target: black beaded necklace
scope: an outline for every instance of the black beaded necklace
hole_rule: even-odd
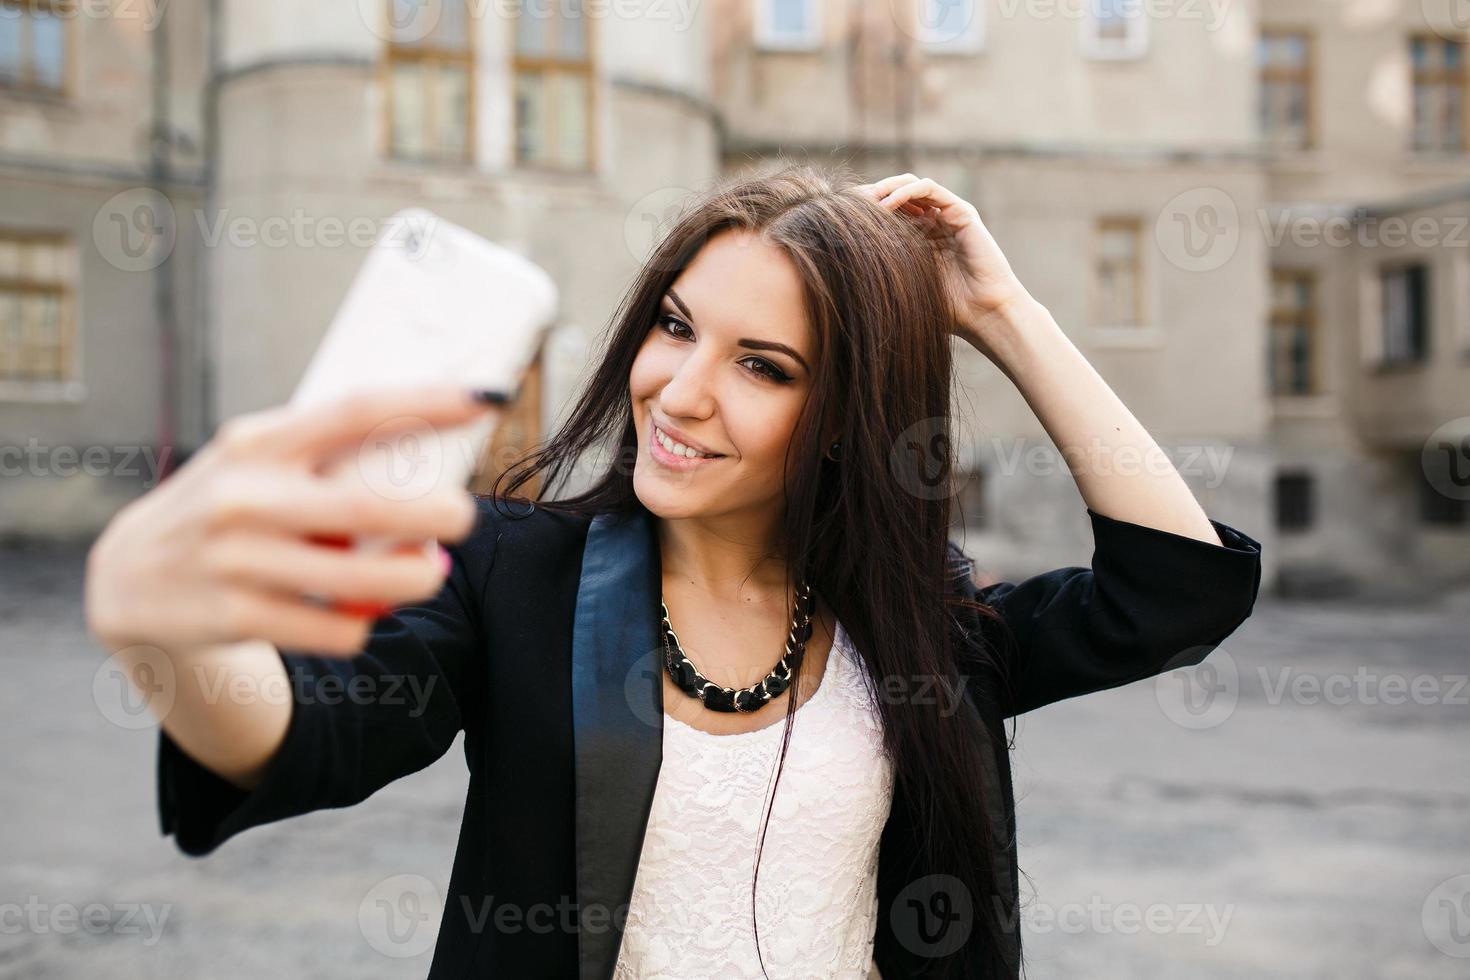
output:
[[[798,588],[792,619],[784,654],[769,674],[757,684],[737,690],[715,684],[707,679],[684,654],[669,620],[667,608],[661,597],[662,626],[666,668],[676,685],[690,697],[701,700],[706,708],[724,712],[754,712],[788,689],[793,669],[801,664],[806,641],[812,633],[811,616],[815,605],[810,586],[804,582]]]

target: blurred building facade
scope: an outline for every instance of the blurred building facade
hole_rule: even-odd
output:
[[[1452,0],[1376,4],[985,0],[622,2],[343,0],[305,6],[277,0],[111,0],[89,5],[0,0],[0,444],[17,447],[0,482],[0,531],[86,535],[146,484],[161,445],[197,446],[223,418],[286,400],[371,240],[395,210],[416,204],[519,249],[545,267],[563,288],[563,310],[494,459],[547,435],[565,408],[631,275],[678,201],[716,176],[797,158],[844,162],[872,178],[907,171],[931,176],[976,204],[1020,275],[1165,449],[1211,515],[1250,531],[1268,545],[1268,576],[1299,588],[1390,578],[1411,588],[1470,577],[1470,476],[1454,468],[1470,412],[1470,234],[1454,230],[1470,214],[1469,67]],[[987,564],[1019,574],[1074,559],[1087,524],[1074,484],[1024,402],[994,365],[957,344],[963,542]],[[98,470],[68,460],[93,452]]]

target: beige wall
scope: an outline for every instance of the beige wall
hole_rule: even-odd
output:
[[[294,213],[379,224],[396,210],[415,204],[521,250],[552,273],[563,293],[557,348],[565,354],[546,387],[545,419],[551,425],[571,395],[580,366],[571,363],[601,331],[641,258],[643,212],[710,180],[717,167],[715,124],[703,102],[707,87],[704,62],[688,53],[702,46],[703,23],[650,19],[608,17],[594,20],[597,160],[588,174],[549,174],[519,169],[511,163],[509,29],[493,16],[477,22],[477,153],[473,167],[450,168],[385,159],[383,89],[375,62],[382,47],[361,23],[308,24],[322,33],[314,44],[270,29],[234,46],[262,67],[231,79],[222,97],[223,142],[220,202],[233,216],[254,221]],[[218,408],[223,417],[286,399],[362,258],[361,248],[316,248],[295,244],[285,248],[223,246],[210,257],[217,272],[215,300],[223,358]],[[293,52],[308,51],[320,62],[323,44],[340,43],[340,64],[292,64]],[[246,18],[273,25],[278,20],[255,11]]]

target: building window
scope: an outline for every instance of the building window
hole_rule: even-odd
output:
[[[64,92],[67,72],[67,23],[62,14],[63,0],[0,0],[0,86],[12,89],[51,93]]]
[[[1260,74],[1259,124],[1262,135],[1272,146],[1283,149],[1305,149],[1312,145],[1312,105],[1313,53],[1311,36],[1304,32],[1266,31],[1261,36],[1258,46],[1258,59]]]
[[[1381,272],[1382,320],[1380,363],[1385,365],[1421,363],[1428,354],[1428,268],[1423,263],[1386,269]]]
[[[1410,38],[1413,79],[1413,125],[1412,142],[1414,150],[1459,152],[1465,150],[1466,78],[1467,65],[1462,43],[1432,35]]]
[[[446,0],[441,4],[422,6],[418,0],[384,0],[388,5],[388,31],[391,38],[387,47],[389,152],[393,158],[417,161],[468,162],[473,157],[474,113],[474,49],[471,34],[471,21],[465,0]],[[430,21],[425,19],[429,9],[437,15]]]
[[[1141,57],[1147,49],[1148,24],[1143,4],[1134,0],[1092,0],[1087,5],[1088,14],[1082,21],[1084,51],[1090,57],[1104,59],[1124,59]]]
[[[593,66],[591,60],[590,18],[584,15],[580,0],[564,0],[557,4],[524,4],[517,15],[514,68],[515,138],[517,164],[580,172],[590,168],[593,160]]]
[[[821,39],[817,0],[756,0],[755,40],[758,47],[770,50],[811,50],[819,47]],[[962,4],[968,0],[951,0]]]
[[[71,243],[65,236],[17,231],[0,231],[0,381],[71,381],[74,348],[73,303],[75,257]]]
[[[1101,327],[1136,327],[1144,324],[1142,257],[1142,222],[1135,218],[1104,218],[1099,220],[1096,233],[1095,302],[1095,325]]]
[[[982,0],[917,0],[917,37],[927,51],[935,53],[966,53],[981,50],[984,42],[984,8]]]
[[[1273,270],[1269,358],[1271,388],[1274,395],[1304,395],[1317,393],[1316,278],[1314,272],[1302,270]]]
[[[1302,531],[1310,529],[1315,519],[1314,480],[1309,472],[1284,472],[1277,474],[1275,481],[1276,528],[1283,531]]]

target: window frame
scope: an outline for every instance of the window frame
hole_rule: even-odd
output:
[[[1376,314],[1377,338],[1372,366],[1381,371],[1421,368],[1428,364],[1432,355],[1433,307],[1434,278],[1431,265],[1426,257],[1387,261],[1376,268],[1378,299]],[[1388,352],[1387,279],[1391,275],[1408,273],[1415,268],[1421,270],[1422,280],[1420,295],[1422,318],[1422,341],[1415,357],[1390,357]]]
[[[43,396],[59,395],[63,399],[77,400],[83,392],[80,375],[80,334],[77,314],[80,288],[80,255],[73,236],[64,231],[6,226],[0,226],[0,243],[31,244],[42,243],[58,247],[63,267],[55,279],[0,276],[0,293],[9,294],[58,296],[58,326],[57,337],[59,373],[56,377],[24,377],[0,373],[0,400],[34,400]]]
[[[1457,332],[1451,340],[1461,359],[1470,360],[1470,255],[1463,249],[1458,249],[1453,266],[1454,290],[1453,314]]]
[[[12,82],[0,80],[0,96],[19,96],[35,98],[71,100],[75,92],[74,77],[76,40],[74,34],[76,15],[65,15],[61,10],[66,4],[61,0],[0,0],[0,8],[16,10],[29,36],[33,9],[42,8],[52,13],[60,26],[62,40],[60,82],[58,86],[41,85],[23,80]],[[34,70],[34,40],[28,36],[21,44],[21,53],[25,66]]]
[[[1310,398],[1324,393],[1321,375],[1320,277],[1316,269],[1305,267],[1273,267],[1270,272],[1271,300],[1268,312],[1268,335],[1271,341],[1269,350],[1274,353],[1277,347],[1275,340],[1277,330],[1283,326],[1285,320],[1305,320],[1304,328],[1308,338],[1309,356],[1307,389],[1303,391],[1285,391],[1276,389],[1276,377],[1268,377],[1272,398]],[[1275,305],[1276,285],[1286,278],[1297,284],[1304,281],[1311,286],[1312,304],[1304,311],[1294,307],[1288,309]]]
[[[1299,68],[1258,64],[1258,82],[1260,94],[1257,109],[1257,122],[1260,138],[1273,149],[1297,152],[1317,149],[1319,141],[1319,114],[1316,102],[1316,82],[1318,58],[1316,33],[1309,28],[1273,26],[1260,29],[1258,37],[1258,52],[1261,43],[1271,38],[1284,38],[1299,37],[1304,41],[1305,53],[1304,64]],[[1297,84],[1302,87],[1304,112],[1303,140],[1300,145],[1281,144],[1272,140],[1262,112],[1266,82]]]
[[[1095,329],[1111,332],[1145,331],[1150,327],[1151,304],[1147,296],[1147,271],[1145,263],[1144,219],[1134,214],[1103,214],[1093,220],[1092,245],[1092,259],[1090,271],[1092,299],[1090,313],[1090,322]],[[1101,269],[1103,261],[1102,246],[1107,232],[1116,229],[1127,229],[1133,237],[1132,273],[1134,288],[1134,323],[1119,323],[1104,319],[1102,307]]]
[[[478,63],[474,12],[469,3],[465,3],[465,43],[462,49],[419,43],[406,43],[392,40],[390,27],[383,30],[386,36],[379,65],[379,79],[383,94],[384,125],[382,155],[389,160],[403,164],[458,166],[473,165],[477,159],[477,79]],[[465,134],[463,153],[459,155],[435,152],[413,155],[400,153],[395,141],[395,67],[400,64],[414,64],[434,67],[445,64],[464,69],[466,77]],[[391,0],[380,0],[387,19],[384,23],[391,24]],[[427,133],[435,132],[437,119],[431,115],[424,124]]]
[[[799,35],[775,34],[771,12],[771,5],[780,0],[754,0],[755,6],[753,44],[756,49],[765,52],[807,52],[819,50],[822,45],[822,8],[820,0],[798,0],[806,7],[807,19],[807,30]]]
[[[513,166],[521,171],[574,175],[595,173],[598,169],[599,145],[597,116],[600,109],[600,98],[597,89],[596,46],[598,42],[597,18],[588,15],[584,7],[579,15],[584,27],[584,57],[568,57],[560,54],[544,55],[525,54],[520,49],[518,19],[509,17],[510,72],[509,87],[511,104],[510,121],[510,158]],[[583,80],[586,93],[586,160],[580,165],[569,165],[546,160],[528,158],[522,155],[519,137],[521,125],[517,88],[523,74],[540,74],[543,78],[558,74],[580,76]],[[547,123],[548,132],[556,133],[556,125]],[[550,118],[554,120],[556,111],[553,106]]]
[[[1409,52],[1408,63],[1410,79],[1409,91],[1410,103],[1408,142],[1410,153],[1426,155],[1438,154],[1461,155],[1470,151],[1470,45],[1464,41],[1454,40],[1432,32],[1415,32],[1408,35]],[[1417,141],[1418,119],[1416,92],[1421,84],[1445,84],[1453,82],[1460,92],[1460,119],[1458,144],[1453,147],[1419,145]],[[1456,45],[1460,49],[1458,74],[1444,69],[1420,69],[1414,64],[1412,51],[1415,42],[1423,42],[1436,46]]]
[[[1084,55],[1090,59],[1100,61],[1130,61],[1143,59],[1149,53],[1151,32],[1146,3],[1138,2],[1126,3],[1137,12],[1134,16],[1123,19],[1132,26],[1124,39],[1103,38],[1101,31],[1104,21],[1098,15],[1098,0],[1092,0],[1086,6],[1086,16],[1080,18],[1081,44]]]
[[[1306,534],[1315,529],[1318,522],[1318,481],[1315,473],[1303,467],[1278,469],[1273,475],[1272,487],[1273,528],[1283,534]],[[1288,511],[1283,493],[1284,484],[1292,484],[1302,489],[1300,512],[1303,516],[1300,522],[1284,520],[1284,516],[1297,511]]]

